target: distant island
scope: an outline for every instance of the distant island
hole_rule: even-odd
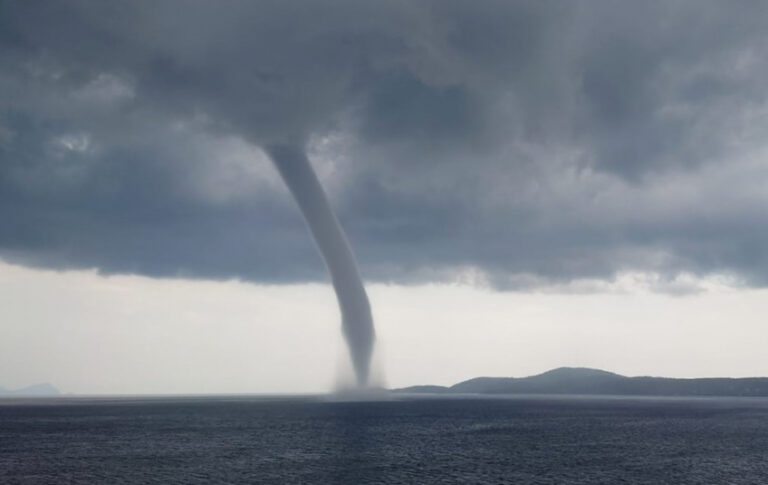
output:
[[[598,369],[562,367],[537,375],[522,378],[502,377],[480,377],[461,382],[450,387],[429,385],[407,387],[392,390],[397,393],[444,394],[557,394],[590,395],[674,396],[736,396],[751,397],[768,396],[768,377],[742,378],[669,378],[644,376],[638,377],[629,377]]]
[[[42,384],[37,384],[18,389],[10,390],[0,387],[0,397],[44,397],[57,396],[61,394],[59,390],[49,383],[40,383]]]

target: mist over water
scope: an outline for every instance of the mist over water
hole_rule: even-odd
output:
[[[273,145],[265,148],[293,196],[303,215],[328,269],[337,298],[342,319],[342,331],[348,347],[357,386],[362,387],[368,385],[375,335],[370,305],[353,253],[337,219],[331,208],[326,195],[303,149],[295,145]]]

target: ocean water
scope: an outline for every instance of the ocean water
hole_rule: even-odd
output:
[[[335,402],[322,398],[268,398],[240,397],[103,400],[4,401],[0,406],[0,484],[55,483],[121,483],[396,484],[441,484],[445,483],[502,484],[768,484],[768,400],[689,399],[539,398],[444,399],[412,397],[380,402]]]

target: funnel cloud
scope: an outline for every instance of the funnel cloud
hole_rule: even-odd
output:
[[[352,251],[340,225],[332,210],[325,193],[308,159],[304,150],[294,145],[273,145],[265,148],[294,198],[302,213],[328,269],[337,298],[342,318],[342,331],[348,346],[358,386],[363,386],[367,384],[371,358],[375,337],[373,322],[369,301]]]

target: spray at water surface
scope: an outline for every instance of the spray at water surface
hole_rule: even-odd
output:
[[[265,148],[293,196],[303,215],[328,269],[338,301],[342,319],[342,330],[348,346],[358,385],[365,386],[368,382],[372,353],[375,340],[375,334],[369,301],[352,251],[340,225],[332,210],[325,193],[303,149],[296,145],[272,145]]]

